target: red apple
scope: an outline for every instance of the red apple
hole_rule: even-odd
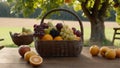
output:
[[[31,51],[30,47],[27,45],[21,45],[18,50],[19,54],[23,57],[24,57],[24,55],[27,51]]]

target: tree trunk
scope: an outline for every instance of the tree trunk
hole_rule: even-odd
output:
[[[86,1],[81,3],[82,9],[84,13],[89,20],[91,24],[91,30],[90,43],[98,43],[103,44],[103,43],[106,39],[105,35],[105,31],[104,20],[106,16],[106,12],[107,10],[110,6],[109,3],[110,5],[109,0],[105,0],[101,5],[101,0],[95,0],[94,3],[93,7],[89,9],[86,7],[86,4],[88,4],[89,0],[84,0]],[[100,5],[101,7],[99,10]]]
[[[104,40],[106,39],[105,36],[105,30],[104,21],[102,20],[96,19],[92,19],[91,24],[91,32],[90,41],[92,44],[96,44],[101,45]]]

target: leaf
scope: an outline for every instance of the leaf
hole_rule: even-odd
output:
[[[81,4],[79,1],[75,1],[73,7],[75,11],[78,11],[82,9]]]
[[[116,16],[116,21],[120,26],[120,16]]]
[[[111,2],[113,2],[113,0],[109,0],[109,4]]]
[[[80,2],[86,2],[86,0],[77,0]]]
[[[93,8],[94,4],[94,1],[93,0],[89,0],[86,5],[87,8],[89,9]]]
[[[77,11],[81,10],[81,5],[77,5],[79,4],[73,6],[75,11]]]
[[[86,16],[83,12],[82,15],[82,16],[86,18]]]
[[[106,15],[104,16],[109,17],[110,17],[110,11],[106,10]]]
[[[7,0],[7,2],[13,2],[15,0]]]
[[[114,10],[116,10],[116,21],[119,25],[120,23],[120,7],[118,7]]]

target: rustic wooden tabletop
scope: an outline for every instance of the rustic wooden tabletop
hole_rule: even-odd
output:
[[[36,68],[120,68],[120,59],[118,58],[113,60],[109,60],[104,58],[100,56],[94,57],[91,56],[88,50],[89,50],[89,47],[83,47],[83,49],[81,53],[78,57],[59,57],[45,58],[44,57],[43,62],[40,66],[34,68]],[[33,68],[35,67],[32,66],[28,63],[22,58],[21,57],[18,52],[18,48],[2,48],[4,49],[0,50],[0,68]],[[35,51],[35,49],[33,48],[31,49]]]

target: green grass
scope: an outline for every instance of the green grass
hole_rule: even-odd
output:
[[[105,33],[107,40],[103,40],[105,41],[101,44],[106,45],[111,45],[112,40],[114,32],[113,28],[109,27],[106,27],[105,29]],[[85,42],[84,43],[87,47],[89,44],[89,42],[88,41],[90,37],[90,30],[91,32],[90,27],[84,27],[84,36]],[[120,46],[120,40],[115,40],[114,46],[115,45],[116,46]],[[120,36],[119,35],[119,37],[120,37]]]
[[[9,47],[17,47],[12,41],[10,35],[9,34],[10,30],[12,33],[17,32],[21,32],[21,29],[23,28],[17,27],[0,27],[0,33],[1,31],[0,36],[0,38],[4,38],[4,41],[0,41],[0,45],[3,45]],[[106,28],[105,32],[106,36],[106,38],[110,41],[104,41],[103,44],[105,44],[105,45],[111,42],[113,37],[113,28]],[[84,27],[84,35],[85,45],[89,45],[90,44],[86,41],[90,38],[90,27]],[[120,46],[119,40],[115,40],[115,45]],[[33,30],[32,27],[26,27],[29,28],[32,30]],[[33,43],[29,46],[34,46],[34,43]]]

